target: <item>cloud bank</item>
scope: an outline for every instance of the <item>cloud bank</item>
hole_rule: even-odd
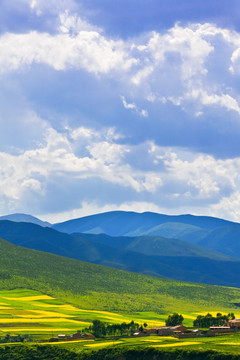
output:
[[[111,34],[102,27],[88,20],[89,14],[83,6],[72,1],[46,2],[22,0],[22,12],[35,19],[40,18],[44,26],[29,20],[29,28],[23,31],[19,22],[19,32],[10,28],[0,33],[0,76],[2,85],[0,92],[0,116],[1,136],[0,153],[1,175],[0,210],[2,214],[19,211],[29,212],[56,220],[64,217],[82,215],[109,209],[153,210],[169,213],[190,213],[205,214],[239,220],[239,178],[240,156],[239,146],[240,124],[239,70],[240,60],[240,33],[236,30],[221,27],[209,22],[183,24],[179,23],[168,29],[157,29],[125,38]],[[4,1],[2,7],[6,10],[8,6]]]

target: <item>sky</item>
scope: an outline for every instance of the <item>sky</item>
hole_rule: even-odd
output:
[[[0,5],[0,215],[20,212],[34,215],[53,223],[111,210],[150,211],[168,214],[190,214],[214,216],[240,222],[240,5],[238,0],[81,0],[1,0]]]

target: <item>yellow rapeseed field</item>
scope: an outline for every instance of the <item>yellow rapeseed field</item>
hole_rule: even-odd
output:
[[[126,320],[124,318],[120,318],[107,316],[102,316],[103,319],[114,320],[114,321],[118,321],[122,322]]]
[[[151,346],[155,347],[177,347],[181,346],[194,345],[201,344],[201,342],[184,342],[182,343],[176,343],[168,344],[154,345]]]
[[[186,314],[182,314],[185,320],[186,319],[190,319],[195,320],[196,319],[196,315],[195,317],[191,315]]]
[[[46,317],[55,318],[53,317],[62,318],[68,318],[73,316],[61,313],[48,311],[35,310],[31,310],[31,312],[30,310],[28,315],[28,313],[24,314],[19,311],[19,314],[16,313],[18,312],[13,313],[21,317],[32,318],[48,318]]]
[[[0,318],[0,323],[35,323],[37,319],[38,324],[39,323],[46,322],[46,323],[53,322],[55,323],[60,322],[64,322],[75,323],[79,324],[90,325],[90,323],[88,322],[84,322],[70,319],[62,318],[26,318],[28,319],[22,318]]]
[[[10,300],[27,301],[45,300],[52,300],[56,299],[47,295],[40,295],[38,296],[33,296],[17,297],[2,297],[3,299]]]
[[[0,309],[3,310],[9,309],[13,309],[13,308],[6,306],[0,306]]]
[[[89,344],[83,345],[86,347],[96,347],[105,346],[114,345],[122,343],[122,341],[116,341],[114,342],[106,342],[93,344]]]
[[[123,317],[122,315],[115,313],[104,311],[92,310],[76,309],[79,311],[87,313],[91,312],[92,313],[101,314],[114,316],[119,317]]]
[[[42,328],[37,328],[39,327],[33,328],[34,327],[28,328],[23,328],[9,327],[6,329],[1,329],[2,332],[6,332],[7,333],[12,332],[16,333],[21,332],[31,331],[32,332],[45,332],[49,333],[56,332],[68,332],[72,331],[72,329],[64,328],[48,328],[50,327]]]
[[[152,339],[153,340],[149,339],[142,339],[142,341],[149,342],[161,342],[164,340],[160,339],[162,340],[158,339],[160,340]]]
[[[83,343],[88,342],[92,342],[95,340],[71,340],[71,342],[67,342],[68,343],[72,343],[70,344],[75,343]],[[52,343],[53,342],[48,342],[44,343],[44,345],[48,344],[49,345],[55,345],[62,344],[66,344],[66,342],[67,341],[60,341],[56,342]]]

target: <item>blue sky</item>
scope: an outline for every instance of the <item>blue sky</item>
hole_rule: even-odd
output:
[[[240,220],[240,84],[240,6],[238,1],[142,0],[87,0],[83,1],[65,0],[2,0],[0,4],[0,178],[0,214],[19,212],[29,213],[53,222],[110,210],[154,211],[171,214],[189,213],[216,216],[236,221]]]

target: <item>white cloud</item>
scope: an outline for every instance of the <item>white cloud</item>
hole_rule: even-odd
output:
[[[121,96],[122,102],[125,109],[133,110],[140,115],[144,117],[148,117],[148,111],[144,109],[141,110],[135,103],[127,103],[127,102],[124,96]]]
[[[76,13],[72,15],[69,14],[69,10],[65,10],[65,12],[60,14],[59,16],[60,20],[60,24],[59,29],[62,33],[75,35],[82,31],[94,31],[100,33],[104,31],[100,28],[89,23],[85,20],[81,19]]]
[[[121,41],[116,41],[108,39],[96,31],[88,31],[84,30],[79,32],[74,36],[68,34],[62,34],[52,35],[45,33],[41,33],[33,31],[26,34],[6,34],[0,37],[0,72],[13,71],[37,63],[47,64],[57,71],[64,70],[72,68],[81,69],[97,74],[102,73],[107,73],[113,70],[121,70],[126,71],[136,64],[137,60],[127,54],[124,48],[124,43]]]
[[[109,142],[109,131],[106,132],[106,136],[100,133],[92,138],[85,146],[90,154],[87,156],[79,156],[74,153],[74,149],[75,141],[81,141],[81,137],[72,136],[70,141],[67,136],[61,134],[48,127],[46,135],[45,144],[35,149],[26,151],[20,154],[12,155],[5,153],[0,153],[0,161],[1,165],[0,178],[1,193],[0,198],[5,198],[16,201],[21,201],[21,198],[30,190],[36,192],[40,197],[45,195],[45,190],[51,177],[56,176],[60,179],[64,179],[66,175],[74,179],[85,179],[98,178],[121,187],[128,187],[137,192],[146,191],[154,192],[161,185],[161,181],[156,174],[132,169],[130,165],[124,163],[124,156],[129,150],[127,146]],[[96,131],[80,128],[71,132],[74,134],[87,134],[88,139],[90,134],[96,134]],[[116,135],[110,130],[114,139]]]
[[[223,197],[217,204],[213,204],[210,208],[210,209],[212,216],[214,216],[227,219],[234,221],[239,222],[240,216],[240,191],[235,191],[228,197]]]
[[[70,178],[73,183],[80,185],[83,180],[97,179],[116,186],[119,190],[119,196],[106,206],[96,199],[96,205],[99,209],[112,210],[116,208],[140,211],[158,211],[162,209],[169,213],[191,208],[195,212],[207,213],[211,210],[218,214],[221,210],[228,217],[237,217],[238,210],[231,209],[232,200],[238,191],[240,180],[239,172],[240,166],[240,158],[220,160],[208,155],[190,153],[179,149],[160,147],[153,143],[146,143],[143,148],[136,145],[117,144],[117,134],[111,129],[106,129],[102,133],[90,128],[81,127],[74,130],[68,128],[66,134],[61,134],[50,128],[47,129],[44,143],[36,148],[12,155],[5,153],[0,153],[0,186],[1,190],[0,195],[1,212],[6,214],[6,209],[13,210],[18,209],[24,198],[34,193],[38,200],[45,197],[49,183],[53,180],[63,185]],[[127,156],[132,154],[144,162],[149,162],[149,168],[142,168],[140,163],[133,167],[128,161]],[[121,200],[121,189],[129,189],[137,200],[132,200],[127,203]],[[59,213],[51,216],[58,218],[73,214],[75,210],[66,210],[63,202]],[[84,154],[75,153],[76,144],[83,142]],[[89,199],[89,211],[94,212],[93,200]],[[195,207],[191,204],[195,201]]]
[[[122,100],[124,107],[137,112],[140,116],[147,117],[149,112],[138,104],[145,100],[152,104],[158,102],[163,104],[168,101],[177,106],[181,106],[185,111],[191,110],[196,117],[200,113],[204,113],[204,108],[211,106],[224,107],[229,110],[239,113],[238,95],[231,86],[223,82],[218,84],[214,80],[214,67],[210,64],[224,60],[218,59],[218,53],[223,47],[226,59],[221,64],[230,77],[237,73],[239,56],[240,34],[226,29],[219,28],[212,24],[191,24],[185,27],[177,25],[163,33],[153,32],[145,36],[143,44],[141,37],[130,40],[113,39],[104,35],[103,31],[75,13],[64,9],[59,16],[60,21],[59,28],[60,32],[53,35],[33,31],[23,34],[8,33],[0,36],[0,73],[25,69],[35,64],[46,64],[58,71],[65,71],[71,69],[81,69],[97,75],[104,74],[114,79],[123,93]],[[40,3],[35,0],[29,4],[34,8],[40,9]],[[131,96],[132,102],[126,102],[127,95]],[[231,69],[233,75],[230,75],[229,68]]]
[[[225,160],[215,159],[213,156],[200,154],[195,154],[188,152],[181,152],[179,153],[173,149],[165,150],[152,144],[150,150],[153,160],[158,164],[164,164],[165,168],[163,174],[162,173],[163,184],[171,183],[170,194],[174,192],[173,189],[179,189],[179,196],[183,197],[188,196],[191,200],[210,199],[214,202],[222,196],[225,192],[232,193],[238,187],[239,181],[240,158],[230,159]]]

